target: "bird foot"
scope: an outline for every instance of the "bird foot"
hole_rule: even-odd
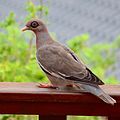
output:
[[[53,84],[46,84],[40,83],[39,82],[38,87],[43,88],[49,88],[56,89],[58,87],[51,85]]]
[[[69,85],[65,85],[68,87],[73,87],[73,84],[67,84]]]

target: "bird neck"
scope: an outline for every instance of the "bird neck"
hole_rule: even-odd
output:
[[[45,44],[50,42],[51,41],[52,41],[51,37],[48,32],[47,30],[43,30],[45,31],[40,31],[39,33],[39,30],[36,34],[36,46],[37,50],[39,47],[44,45]]]

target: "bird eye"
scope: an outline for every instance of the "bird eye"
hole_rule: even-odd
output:
[[[34,20],[31,24],[32,29],[33,28],[35,28],[40,25],[35,21]]]

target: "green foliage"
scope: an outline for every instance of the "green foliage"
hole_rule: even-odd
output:
[[[30,116],[26,115],[0,115],[0,120],[38,120],[38,116],[36,115],[32,116],[34,115],[28,115]]]
[[[38,65],[36,64],[35,51],[35,46],[32,47],[30,55],[29,52],[29,45],[26,41],[26,37],[27,39],[31,39],[27,37],[28,36],[32,37],[31,36],[30,34],[26,34],[26,36],[25,36],[23,36],[21,32],[19,27],[15,21],[15,17],[13,13],[12,13],[6,18],[5,22],[2,22],[1,24],[3,32],[0,33],[0,45],[1,43],[0,52],[0,81],[15,81],[17,82],[32,81],[30,80],[38,82],[45,79],[45,77],[42,72],[41,70],[40,72]]]
[[[68,120],[104,120],[103,117],[90,116],[68,116]]]
[[[32,1],[28,1],[30,2],[27,2],[27,6],[26,9],[28,12],[29,13],[27,17],[26,16],[26,20],[31,20],[29,19],[34,18],[38,16],[39,16],[40,13],[40,17],[45,16],[47,16],[49,12],[49,11],[48,7],[47,7],[43,5],[41,5],[35,6]]]
[[[15,15],[12,11],[9,16],[3,21],[5,22],[0,22],[0,28],[4,28],[3,29],[12,25],[16,24],[15,17]]]

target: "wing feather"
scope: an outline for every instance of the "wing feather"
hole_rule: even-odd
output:
[[[78,82],[81,82],[100,85],[104,84],[101,80],[88,69],[77,57],[74,53],[74,52],[67,48],[68,47],[62,46],[62,45],[58,43],[58,44],[47,45],[41,48],[37,51],[37,58],[39,62],[42,69],[47,73],[48,73],[53,76],[58,78],[59,77],[66,80],[70,80]]]

